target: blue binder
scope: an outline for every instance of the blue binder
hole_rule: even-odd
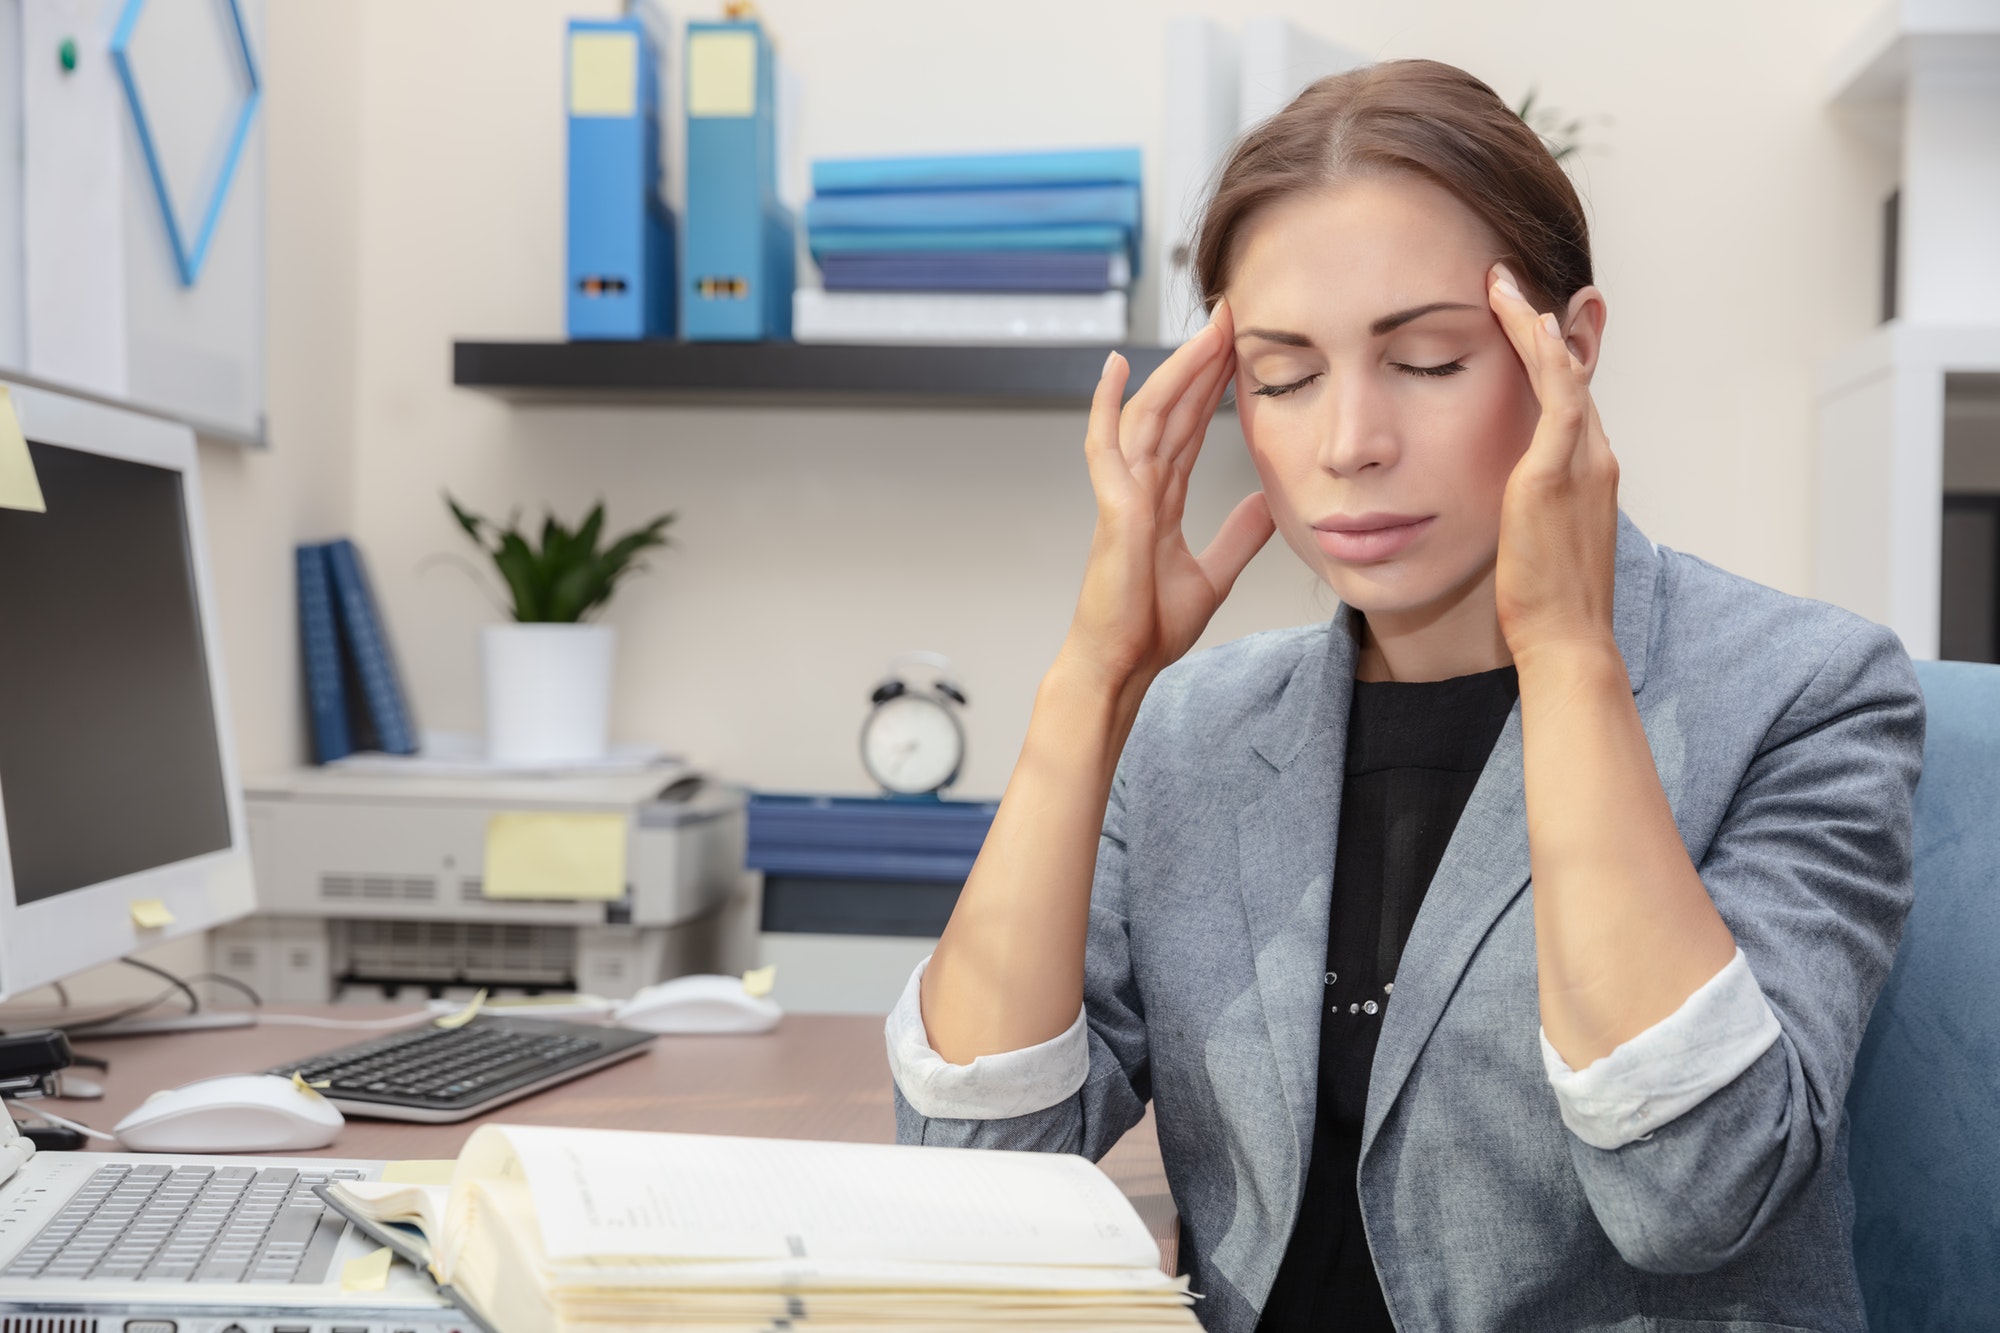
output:
[[[296,553],[301,651],[314,761],[322,764],[352,754],[354,747],[348,712],[349,706],[343,680],[340,642],[336,626],[332,587],[324,546],[300,545]]]
[[[774,58],[769,38],[755,21],[689,22],[686,41],[686,221],[681,311],[683,337],[696,341],[752,341],[790,338],[796,223],[778,197]]]
[[[1104,149],[921,157],[819,160],[812,165],[812,185],[817,195],[919,190],[1127,184],[1137,186],[1141,181],[1141,151],[1137,148]]]
[[[379,613],[356,547],[349,539],[339,539],[323,548],[341,628],[348,649],[359,694],[372,720],[376,747],[391,754],[413,754],[418,748],[404,693]]]
[[[568,111],[567,326],[571,339],[634,339],[672,335],[675,326],[674,219],[663,196],[658,60],[651,33],[637,18],[572,21],[568,24],[565,86]]]

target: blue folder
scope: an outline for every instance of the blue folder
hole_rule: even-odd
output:
[[[1140,191],[1133,185],[907,192],[817,196],[807,206],[808,232],[829,229],[993,228],[1092,224],[1117,226],[1136,234],[1140,221]]]
[[[567,38],[568,163],[566,293],[567,330],[572,339],[632,339],[671,335],[674,330],[674,219],[665,202],[662,185],[657,58],[650,33],[638,19],[571,20]]]
[[[350,540],[342,539],[327,544],[324,550],[341,629],[351,660],[360,697],[372,719],[376,747],[391,754],[413,754],[419,748],[402,686],[379,611],[357,549]]]
[[[687,188],[682,313],[682,336],[695,341],[749,341],[790,338],[796,240],[794,219],[778,198],[774,59],[769,38],[755,21],[691,22],[687,25],[686,130]]]
[[[311,543],[296,548],[297,590],[302,662],[314,761],[323,764],[353,753],[354,746],[342,667],[341,646],[335,618],[334,597],[325,547]]]
[[[1123,184],[1138,185],[1141,180],[1141,152],[1136,147],[1086,150],[945,156],[820,160],[812,165],[812,183],[816,195],[897,191]]]
[[[808,231],[808,244],[816,259],[835,254],[940,251],[1097,251],[1106,253],[1132,250],[1132,234],[1120,225],[1081,225],[951,229],[921,228],[857,229],[827,228]]]
[[[1000,251],[855,253],[826,255],[819,262],[825,290],[1099,293],[1128,285],[1130,268],[1122,253],[1004,250]]]

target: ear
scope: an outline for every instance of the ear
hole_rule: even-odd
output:
[[[1582,365],[1587,379],[1593,376],[1600,355],[1607,314],[1607,308],[1602,292],[1594,286],[1584,286],[1572,295],[1561,317],[1567,347]]]

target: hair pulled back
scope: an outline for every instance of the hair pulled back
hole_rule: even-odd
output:
[[[1195,272],[1205,306],[1212,307],[1227,285],[1241,232],[1256,212],[1282,199],[1326,189],[1363,176],[1405,171],[1427,179],[1452,193],[1491,228],[1530,300],[1545,309],[1559,306],[1593,278],[1587,224],[1577,191],[1538,135],[1482,81],[1457,67],[1430,60],[1404,60],[1371,65],[1316,81],[1283,109],[1245,134],[1233,148],[1200,223],[1195,249]]]

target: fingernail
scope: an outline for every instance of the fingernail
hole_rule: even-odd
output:
[[[1544,313],[1540,318],[1539,322],[1545,333],[1554,340],[1561,341],[1562,336],[1560,326],[1555,316],[1551,313]]]
[[[1102,369],[1101,374],[1108,373],[1112,366],[1117,354],[1115,349],[1108,353]]]
[[[1505,295],[1518,300],[1525,299],[1516,283],[1510,270],[1503,264],[1496,264],[1493,269],[1496,275],[1494,283]]]

